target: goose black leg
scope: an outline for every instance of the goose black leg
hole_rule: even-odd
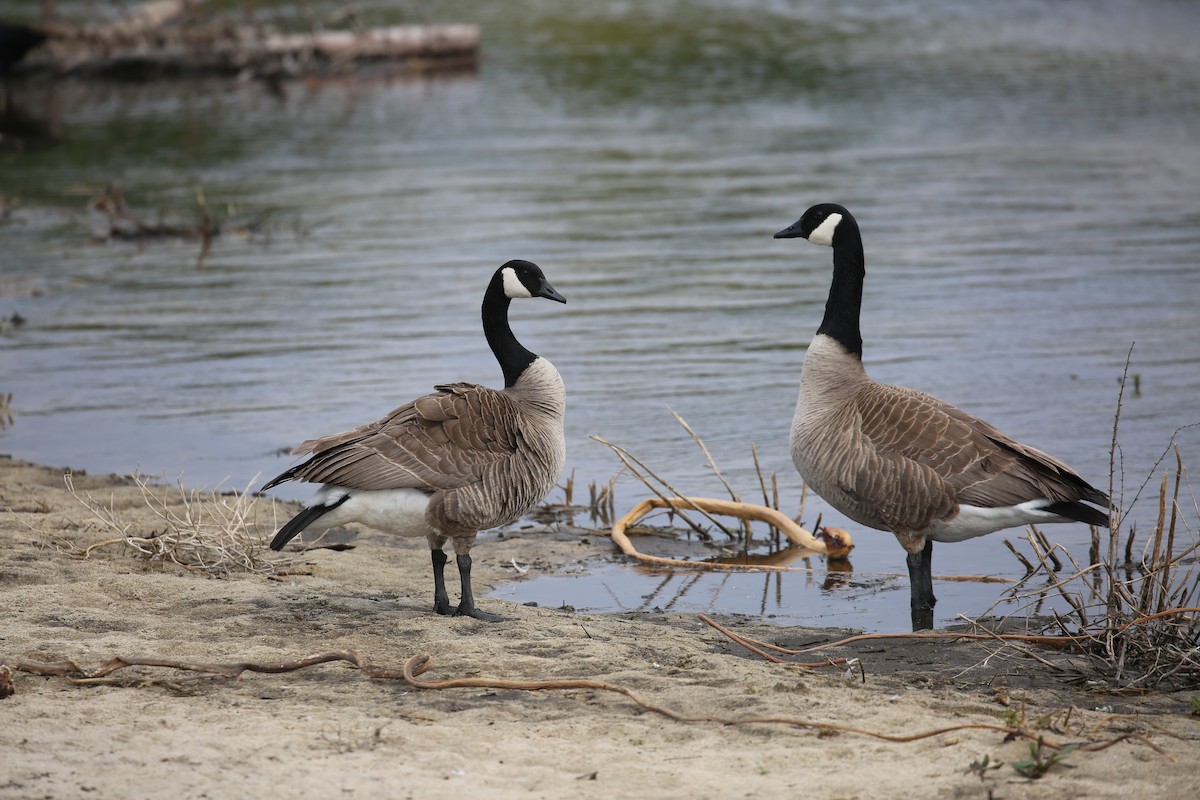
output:
[[[436,613],[443,615],[452,615],[454,611],[450,604],[444,578],[444,567],[448,560],[447,555],[439,548],[432,548],[431,553],[435,587],[435,600],[434,609]]]
[[[936,599],[933,593],[931,560],[932,542],[927,540],[921,553],[908,553],[907,560],[911,589],[911,611],[912,627],[914,631],[933,629],[933,608],[936,603]]]
[[[456,556],[456,560],[460,575],[461,587],[461,594],[460,603],[454,614],[459,615],[470,616],[483,621],[492,622],[505,621],[507,618],[477,609],[474,602],[471,581],[471,572],[472,560],[470,554],[460,554]]]

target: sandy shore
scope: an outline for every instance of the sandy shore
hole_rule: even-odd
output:
[[[900,744],[855,733],[778,722],[741,725],[676,721],[642,708],[625,696],[592,688],[542,690],[484,687],[429,689],[369,676],[343,662],[278,674],[243,673],[236,678],[150,667],[122,668],[93,686],[17,671],[12,696],[0,701],[0,797],[178,798],[313,797],[729,798],[740,797],[886,798],[1064,798],[1191,797],[1200,783],[1200,728],[1186,693],[1137,699],[1084,693],[1058,682],[1034,661],[992,644],[869,640],[805,656],[861,658],[867,679],[847,678],[844,667],[811,670],[766,662],[691,615],[605,615],[508,604],[485,597],[487,587],[518,578],[512,559],[536,572],[612,551],[609,540],[585,531],[528,529],[485,536],[474,552],[480,606],[513,619],[495,624],[433,615],[428,553],[423,542],[393,542],[366,530],[352,539],[353,549],[305,551],[285,577],[238,573],[221,578],[144,559],[120,543],[97,547],[84,559],[78,551],[114,537],[64,486],[63,471],[0,459],[0,662],[70,660],[89,668],[116,656],[154,656],[200,662],[283,662],[326,651],[353,650],[375,665],[398,669],[413,655],[429,654],[433,666],[422,679],[595,680],[630,688],[648,701],[694,717],[784,717],[904,736],[969,724],[1000,726],[1024,716],[1024,726],[1056,743],[1111,740],[1125,733],[1139,734],[1100,752],[1075,752],[1034,782],[1010,766],[1030,756],[1030,745],[996,730],[962,729]],[[75,476],[76,489],[103,501],[138,536],[164,528],[130,480],[114,476]],[[739,633],[786,647],[835,640],[846,631],[772,627],[747,618],[718,618]],[[985,755],[1005,765],[980,777],[967,769]],[[259,500],[264,536],[272,523],[268,501]]]

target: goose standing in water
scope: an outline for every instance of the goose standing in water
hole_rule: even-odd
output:
[[[925,393],[873,381],[863,368],[860,316],[865,260],[858,223],[847,209],[834,203],[811,206],[796,223],[775,234],[775,238],[800,238],[833,248],[833,277],[824,315],[805,357],[790,438],[793,461],[810,488],[834,508],[862,525],[893,533],[907,552],[913,630],[932,628],[934,603],[931,566],[932,542],[958,542],[1006,528],[1033,523],[1081,522],[1107,528],[1111,500],[1059,460],[1014,440],[982,420]]]
[[[521,346],[509,327],[508,312],[511,299],[539,297],[566,303],[535,263],[512,259],[494,273],[482,300],[482,318],[485,337],[503,372],[505,384],[502,390],[466,383],[447,384],[391,412],[381,420],[348,431],[305,441],[291,452],[312,456],[265,484],[264,491],[290,479],[323,484],[303,510],[281,528],[269,546],[277,551],[304,529],[323,530],[353,521],[397,536],[426,536],[431,547],[434,581],[434,610],[440,614],[465,615],[492,622],[502,618],[475,608],[471,583],[471,549],[478,532],[516,521],[546,496],[560,478],[565,462],[564,416],[566,399],[563,381],[552,363]],[[443,574],[448,557],[441,548],[452,541],[461,583],[461,600],[456,608],[450,605]]]

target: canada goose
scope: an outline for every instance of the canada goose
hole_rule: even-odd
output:
[[[512,298],[540,297],[566,303],[535,263],[512,259],[494,273],[482,300],[482,319],[485,336],[504,374],[505,386],[502,390],[466,383],[451,383],[396,409],[378,422],[300,443],[291,453],[313,455],[264,485],[264,491],[290,479],[323,484],[303,510],[281,528],[269,546],[277,551],[305,528],[325,529],[354,522],[400,536],[426,536],[432,550],[436,613],[466,615],[492,622],[502,618],[475,608],[471,584],[471,551],[477,532],[513,522],[542,500],[559,479],[565,462],[564,416],[566,399],[563,381],[551,363],[521,346],[509,327],[508,310]],[[450,605],[443,575],[447,557],[441,548],[452,540],[461,582],[461,600],[456,609]]]
[[[931,567],[932,541],[957,542],[1006,528],[1033,523],[1078,522],[1107,527],[1110,498],[1086,482],[1067,465],[1034,448],[1018,443],[987,423],[925,393],[872,381],[863,367],[860,315],[865,263],[859,225],[847,209],[834,203],[811,206],[796,223],[773,235],[777,238],[800,238],[833,248],[833,277],[823,319],[806,353],[790,436],[792,459],[810,488],[841,513],[868,527],[893,532],[908,554],[913,630],[932,628],[934,603]]]

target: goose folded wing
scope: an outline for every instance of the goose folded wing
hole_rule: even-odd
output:
[[[880,384],[859,395],[852,408],[856,440],[846,451],[856,453],[857,463],[844,472],[853,483],[853,494],[867,517],[872,517],[878,526],[894,531],[917,531],[925,529],[934,520],[952,515],[955,507],[954,491],[947,478],[961,465],[969,462],[962,448],[947,436],[952,422],[937,411],[938,401],[922,393]]]
[[[957,503],[989,508],[1012,506],[1036,499],[1071,501],[1082,499],[1104,504],[1108,498],[1091,487],[1065,464],[1040,451],[1016,442],[988,423],[950,404],[916,390],[888,387],[896,390],[891,403],[887,404],[887,414],[864,419],[864,432],[869,432],[880,449],[913,461],[937,475]]]
[[[503,393],[483,386],[461,383],[435,387],[435,391],[396,409],[382,419],[359,428],[303,442],[292,453],[313,455],[295,471],[294,478],[362,490],[413,488],[429,491],[455,488],[479,482],[491,466],[514,455],[518,439],[515,424],[517,413],[514,402]]]

